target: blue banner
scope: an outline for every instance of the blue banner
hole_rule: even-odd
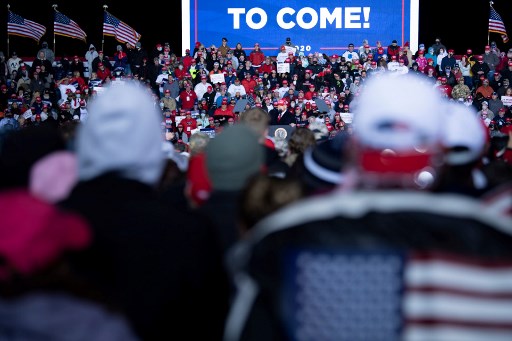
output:
[[[244,48],[251,51],[255,43],[259,43],[262,50],[267,54],[277,54],[281,45],[285,44],[287,38],[290,38],[291,44],[304,53],[319,52],[329,54],[338,53],[346,50],[349,43],[353,43],[357,47],[361,46],[363,40],[367,39],[371,47],[375,47],[376,41],[380,40],[384,46],[391,44],[392,40],[397,40],[402,47],[409,40],[412,49],[417,43],[417,27],[418,23],[417,0],[363,1],[338,1],[332,0],[310,1],[282,1],[260,0],[246,2],[229,0],[223,1],[191,0],[183,0],[182,8],[185,8],[183,20],[183,49],[193,48],[197,41],[208,47],[212,45],[220,46],[222,37],[228,38],[228,45],[233,48],[239,41]]]

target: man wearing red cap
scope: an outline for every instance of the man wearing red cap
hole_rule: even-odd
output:
[[[106,81],[104,80],[111,77],[111,72],[110,68],[107,68],[105,64],[103,62],[99,62],[97,65],[98,69],[97,68],[96,74],[101,81]]]
[[[276,61],[279,65],[279,63],[284,63],[285,61],[288,58],[288,54],[285,45],[282,45],[276,57]]]
[[[448,49],[448,53],[441,61],[441,69],[443,72],[449,67],[451,71],[457,63],[457,61],[455,57],[454,56],[454,50],[452,49]]]
[[[222,124],[230,118],[234,118],[235,116],[232,110],[228,104],[228,102],[227,98],[223,98],[221,102],[221,106],[215,110],[214,115],[213,114],[214,119],[218,119]]]
[[[195,92],[192,88],[191,83],[190,81],[186,81],[185,84],[185,90],[181,91],[179,95],[179,100],[181,108],[181,109],[188,110],[192,110],[194,106],[197,102],[197,96]]]
[[[234,83],[233,83],[228,87],[227,91],[230,95],[234,96],[236,93],[240,93],[241,96],[245,96],[247,93],[244,86],[241,83],[240,79],[237,77],[234,78]]]
[[[164,95],[161,100],[161,102],[163,106],[163,110],[167,110],[166,109],[173,111],[174,110],[175,111],[177,107],[177,105],[176,100],[171,96],[171,92],[169,89],[165,89],[167,90],[164,90]]]
[[[447,81],[447,77],[443,75],[444,76],[440,76],[441,80],[441,84],[438,87],[439,90],[443,96],[449,99],[452,98],[452,90],[453,90],[452,86],[449,85]]]
[[[259,70],[259,73],[263,74],[263,73],[267,72],[269,75],[272,71],[273,70],[277,70],[275,64],[270,56],[266,56],[265,61],[262,65]]]
[[[491,47],[487,44],[484,49],[483,61],[489,66],[489,70],[486,76],[488,79],[492,79],[496,68],[500,63],[500,59],[499,55],[491,51]]]
[[[277,103],[277,107],[273,109],[269,112],[270,118],[270,125],[289,125],[295,122],[294,114],[288,110],[287,102],[281,98]]]
[[[488,65],[484,62],[484,57],[481,55],[477,55],[475,56],[476,62],[471,68],[471,69],[473,76],[473,84],[477,87],[481,85],[482,83],[480,79],[481,76],[486,77],[490,71],[490,69]]]
[[[246,72],[242,81],[241,82],[242,86],[244,87],[246,95],[247,94],[249,94],[251,89],[254,90],[257,85],[257,83],[255,79],[253,78],[249,72]]]
[[[314,84],[310,84],[308,87],[308,91],[304,93],[304,99],[310,101],[317,97],[316,89]]]
[[[72,60],[70,64],[69,70],[73,72],[74,74],[74,71],[79,71],[81,77],[84,77],[85,69],[84,63],[82,61],[78,55],[75,55]]]
[[[194,90],[199,100],[203,98],[203,96],[207,91],[208,87],[212,87],[212,86],[208,81],[208,77],[204,74],[202,75],[201,76],[201,81],[195,85]]]
[[[383,56],[387,54],[386,48],[382,46],[382,42],[379,40],[377,40],[376,43],[376,47],[372,50],[373,58],[374,61],[379,62],[377,61],[383,57]]]
[[[196,129],[197,129],[197,123],[196,119],[192,118],[190,109],[185,112],[185,118],[181,120],[180,124],[182,124],[184,128],[184,131],[188,138],[192,135],[192,131]]]
[[[106,69],[111,69],[112,65],[111,65],[108,57],[104,55],[104,52],[102,51],[98,51],[98,56],[95,58],[94,59],[92,63],[92,71],[96,71],[97,72],[99,68],[99,63],[103,63]]]
[[[399,66],[400,66],[398,61],[397,60],[397,56],[393,55],[394,56],[391,56],[387,64],[388,71],[394,72],[398,70]]]
[[[283,78],[281,86],[278,89],[279,94],[279,98],[283,98],[288,92],[289,88],[290,89],[288,80]]]

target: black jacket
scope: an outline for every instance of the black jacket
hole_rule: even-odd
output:
[[[125,313],[137,334],[144,340],[220,340],[227,301],[227,289],[221,263],[221,256],[211,241],[213,237],[208,223],[170,206],[166,207],[157,199],[156,192],[147,185],[133,180],[124,179],[114,174],[109,174],[84,182],[80,182],[73,190],[68,199],[61,203],[62,207],[80,213],[90,224],[93,231],[93,244],[83,255],[74,260],[73,270],[100,290],[107,302]]]
[[[483,302],[489,305],[489,313],[498,314],[501,308],[493,304],[501,292],[501,271],[512,269],[512,247],[511,218],[497,213],[473,199],[461,196],[399,191],[332,193],[300,201],[284,208],[257,224],[243,241],[234,246],[230,254],[232,277],[239,279],[236,294],[228,320],[225,340],[357,340],[401,340],[417,333],[430,340],[440,339],[434,332],[445,327],[454,327],[450,339],[463,338],[477,322],[485,335],[499,335],[505,339],[512,337],[511,329],[502,329],[492,321],[479,318]],[[464,305],[464,312],[452,309],[456,303]],[[483,278],[486,284],[480,285]]]

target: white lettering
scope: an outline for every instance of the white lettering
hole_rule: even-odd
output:
[[[240,29],[240,15],[245,13],[245,9],[243,8],[228,8],[228,14],[233,14],[233,29]]]
[[[295,10],[289,7],[285,7],[280,10],[277,14],[276,19],[278,26],[282,28],[283,29],[292,29],[295,25],[294,21],[286,22],[284,20],[284,16],[288,14],[289,15],[293,15],[295,12]]]
[[[318,11],[310,7],[306,7],[302,8],[297,11],[290,7],[284,7],[277,12],[276,18],[276,22],[279,27],[283,29],[293,29],[297,24],[300,28],[308,30],[317,26],[321,29],[325,29],[329,26],[333,26],[337,29],[343,28],[353,29],[370,28],[370,7],[337,7],[331,10],[325,7],[320,7]],[[246,8],[228,8],[227,13],[233,15],[233,29],[240,29],[241,21],[241,16],[245,14],[245,22],[249,28],[256,30],[264,28],[268,21],[268,16],[264,9],[256,7],[250,9],[246,12]],[[259,16],[259,20],[256,19],[255,16]],[[362,24],[361,20],[365,21]]]
[[[320,8],[320,28],[326,28],[327,26],[327,22],[332,25],[335,20],[335,28],[342,28],[342,16],[341,7],[336,7],[331,14],[327,8]]]
[[[247,13],[246,18],[246,22],[248,26],[252,29],[259,29],[263,28],[266,24],[268,20],[267,14],[266,13],[263,9],[259,8],[251,8]],[[258,23],[254,22],[253,17],[254,15],[258,15],[260,16],[260,20]]]
[[[300,9],[297,15],[297,22],[300,27],[304,29],[310,29],[314,27],[315,27],[318,22],[318,15],[316,11],[312,8],[310,7],[307,7]],[[304,20],[304,15],[310,15],[311,17],[311,21],[307,24]]]
[[[361,7],[346,7],[345,10],[345,22],[344,27],[347,28],[357,28],[355,29],[361,28],[361,22],[360,24],[361,17],[360,15],[361,11]],[[360,22],[355,22],[358,21]]]

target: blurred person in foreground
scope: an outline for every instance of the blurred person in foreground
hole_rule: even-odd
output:
[[[73,260],[72,269],[82,279],[91,283],[97,287],[105,300],[125,314],[139,337],[144,340],[220,339],[226,308],[225,281],[221,274],[221,255],[213,249],[211,231],[208,223],[171,206],[165,206],[158,200],[157,189],[165,164],[162,148],[163,138],[160,126],[161,116],[152,96],[144,89],[127,80],[124,86],[109,87],[89,105],[90,118],[78,130],[76,149],[78,164],[78,182],[67,199],[60,203],[62,207],[80,214],[88,221],[92,229],[92,242],[90,247]]]
[[[414,76],[394,77],[384,75],[367,82],[364,92],[353,101],[354,130],[342,169],[345,178],[337,191],[301,200],[282,209],[260,221],[247,233],[246,238],[232,248],[227,259],[237,288],[226,326],[225,340],[326,339],[411,340],[477,340],[499,338],[512,339],[512,329],[502,326],[510,321],[511,301],[501,299],[503,293],[512,291],[512,281],[503,280],[503,274],[512,272],[512,219],[489,209],[472,197],[453,194],[433,194],[430,189],[435,186],[444,155],[441,134],[445,107],[435,90]],[[388,92],[389,88],[401,88],[401,92]]]
[[[51,204],[30,194],[27,188],[19,188],[0,191],[0,204],[2,208],[2,218],[0,224],[0,339],[32,341],[44,340],[91,341],[131,341],[139,340],[128,323],[116,309],[108,306],[97,294],[95,289],[75,276],[70,270],[69,263],[73,254],[80,254],[91,242],[91,232],[87,224],[81,217],[58,209]]]
[[[241,192],[251,177],[264,171],[264,148],[259,142],[259,137],[247,124],[239,123],[232,126],[226,126],[220,134],[207,144],[203,161],[206,168],[206,175],[209,180],[208,197],[202,200],[197,213],[202,214],[214,223],[217,233],[217,244],[223,254],[240,238],[236,218],[240,203],[239,198]]]

